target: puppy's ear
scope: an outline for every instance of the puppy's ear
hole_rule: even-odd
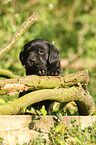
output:
[[[21,60],[22,65],[25,65],[24,60],[23,52],[24,54],[23,50],[24,52],[24,47],[19,56],[20,62]]]
[[[58,61],[59,61],[59,59],[60,55],[58,50],[57,49],[54,45],[50,43],[49,46],[49,59],[48,59],[50,64],[55,62]]]

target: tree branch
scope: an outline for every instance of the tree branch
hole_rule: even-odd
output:
[[[77,85],[77,87],[80,82],[81,85],[85,85],[87,84],[89,80],[88,71],[86,70],[82,71],[80,71],[76,73],[63,75],[61,76],[40,76],[32,75],[23,77],[19,77],[12,79],[10,79],[0,80],[0,87],[1,87],[0,91],[1,95],[4,91],[5,94],[5,92],[11,94],[9,93],[20,91],[18,92],[22,92],[24,90],[26,91],[31,90],[46,89],[50,89],[58,87],[63,87],[65,88]]]
[[[11,72],[7,70],[4,70],[0,69],[0,77],[11,78],[16,78],[20,76],[15,75]]]
[[[23,34],[26,30],[27,29],[36,21],[37,21],[37,17],[35,13],[33,13],[29,18],[25,20],[25,21],[14,34],[10,40],[4,45],[0,48],[0,59],[15,45],[18,41],[20,38],[22,34],[23,36]]]
[[[92,114],[94,110],[94,103],[93,98],[82,89],[82,87],[73,87],[75,86],[68,88],[64,88],[56,89],[58,88],[52,89],[46,89],[35,91],[32,92],[27,94],[22,97],[11,102],[4,105],[0,106],[0,115],[9,115],[18,114],[20,110],[20,108],[24,107],[24,108],[34,103],[44,100],[55,100],[60,102],[67,103],[71,101],[75,101],[77,103],[78,109],[80,115],[92,115]]]

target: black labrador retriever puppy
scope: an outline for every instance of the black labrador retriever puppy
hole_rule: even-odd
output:
[[[42,39],[36,39],[34,40],[33,40],[24,45],[24,46],[20,54],[20,59],[23,66],[24,64],[26,71],[26,75],[33,75],[33,74],[41,76],[57,76],[62,74],[61,69],[61,67],[59,57],[60,56],[59,52],[55,46],[51,43]],[[51,113],[52,109],[52,107],[53,101],[47,100],[45,101],[41,101],[40,103],[36,103],[32,106],[36,109],[40,108],[43,105],[45,105],[45,107],[49,114]]]
[[[54,76],[59,75],[63,72],[61,72],[61,68],[59,58],[59,52],[55,46],[49,42],[46,41],[42,39],[36,39],[34,40],[33,40],[29,42],[25,45],[24,45],[23,49],[20,54],[20,58],[22,65],[24,65],[26,69],[26,75],[33,75],[31,74],[40,75],[53,75],[51,76],[56,75]]]

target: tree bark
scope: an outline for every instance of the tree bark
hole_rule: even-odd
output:
[[[61,76],[40,76],[32,75],[23,77],[19,77],[11,79],[0,80],[0,87],[1,85],[0,93],[2,94],[9,93],[9,94],[13,92],[19,92],[31,90],[46,89],[50,89],[58,87],[69,88],[67,87],[75,86],[81,84],[83,87],[83,85],[87,85],[87,84],[89,80],[88,71],[86,70],[82,71],[80,71],[76,73],[63,75]]]
[[[92,115],[92,114],[94,110],[94,102],[92,97],[84,91],[84,90],[81,86],[77,87],[73,87],[75,86],[68,88],[62,88],[56,89],[58,88],[52,89],[46,89],[34,91],[25,95],[22,97],[11,102],[4,105],[0,106],[0,115],[9,115],[18,114],[20,110],[20,108],[24,107],[24,108],[34,103],[44,100],[53,100],[65,103],[67,103],[71,101],[75,101],[77,105],[78,109],[80,115]]]
[[[18,114],[20,110],[20,108],[29,106],[30,105],[43,100],[53,100],[61,102],[63,102],[63,104],[66,104],[71,101],[75,101],[77,105],[78,109],[80,115],[92,115],[92,114],[94,110],[94,101],[92,97],[82,88],[82,86],[86,86],[89,80],[88,71],[86,70],[75,73],[63,75],[61,76],[40,76],[32,75],[24,77],[18,77],[11,79],[0,80],[0,86],[1,86],[0,90],[0,94],[6,94],[6,93],[10,94],[13,92],[17,93],[18,92],[26,91],[31,90],[35,90],[30,93],[28,93],[22,97],[18,99],[4,105],[0,106],[0,114],[3,115],[9,115]]]

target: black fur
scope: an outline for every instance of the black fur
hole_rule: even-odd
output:
[[[54,76],[62,74],[61,69],[59,58],[59,52],[56,47],[52,44],[42,39],[36,39],[34,40],[33,40],[26,44],[23,48],[23,49],[20,54],[20,59],[22,63],[22,65],[24,65],[26,69],[26,75],[33,75],[31,74],[40,75],[52,75],[50,76],[56,75]]]

